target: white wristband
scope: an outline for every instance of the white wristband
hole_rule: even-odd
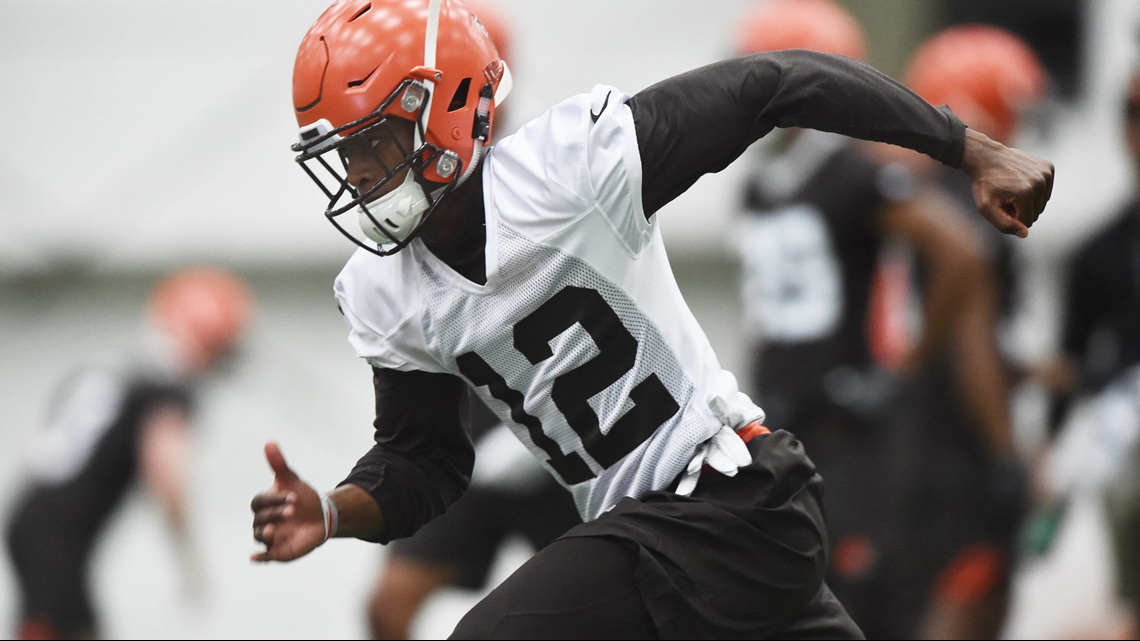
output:
[[[326,541],[336,535],[338,527],[338,510],[334,501],[330,498],[328,494],[322,494],[320,497],[324,523],[325,527],[325,535],[324,540]]]

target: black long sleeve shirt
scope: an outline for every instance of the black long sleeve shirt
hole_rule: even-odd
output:
[[[373,368],[373,380],[376,394],[375,445],[359,461],[341,485],[352,484],[366,489],[377,502],[385,519],[385,529],[373,541],[386,543],[393,539],[410,536],[424,524],[443,513],[467,489],[474,461],[474,451],[468,434],[470,413],[467,384],[455,376],[414,371],[410,372]]]
[[[667,79],[636,94],[627,102],[633,114],[642,167],[644,209],[648,217],[689,188],[700,176],[724,169],[752,143],[776,127],[812,128],[912,148],[953,167],[960,164],[965,142],[965,126],[947,109],[934,108],[900,84],[863,63],[839,56],[795,50],[747,56],[720,62]],[[373,496],[383,512],[387,528],[375,540],[383,542],[409,535],[439,515],[466,490],[473,462],[473,450],[463,425],[468,413],[467,386],[460,378],[448,375],[376,369],[374,373],[377,409],[375,446],[357,464],[344,483],[359,485]],[[485,228],[473,224],[466,247],[452,248],[444,258],[465,256],[456,270],[477,281],[480,277],[482,260],[479,249],[485,242]]]
[[[808,128],[911,148],[953,167],[960,165],[965,145],[965,125],[947,108],[934,108],[904,86],[867,65],[849,58],[803,50],[791,50],[745,56],[716,63],[665,80],[638,93],[628,103],[633,113],[642,165],[644,209],[648,217],[685,191],[703,175],[723,170],[753,143],[774,128]]]

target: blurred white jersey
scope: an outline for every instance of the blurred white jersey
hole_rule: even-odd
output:
[[[647,220],[642,209],[640,159],[628,97],[612,87],[601,86],[559,104],[488,151],[483,174],[486,217],[486,285],[478,285],[455,272],[417,240],[395,256],[380,258],[359,249],[336,280],[335,293],[351,328],[350,341],[357,353],[375,367],[454,374],[465,378],[535,456],[571,491],[584,520],[595,518],[621,499],[668,487],[684,471],[698,448],[722,428],[709,407],[710,397],[735,398],[735,378],[722,371],[708,341],[682,297],[673,276],[656,223]]]

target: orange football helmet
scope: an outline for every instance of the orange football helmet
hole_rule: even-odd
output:
[[[758,5],[746,15],[741,24],[738,40],[738,53],[742,55],[788,49],[803,49],[842,55],[861,60],[866,60],[865,38],[859,23],[845,10],[829,0],[772,0]]]
[[[1018,126],[1020,114],[1043,96],[1046,88],[1046,73],[1032,49],[1018,37],[1001,28],[988,25],[964,25],[950,28],[938,33],[922,45],[913,58],[904,78],[904,83],[930,103],[947,105],[969,126],[1000,142],[1008,143]]]
[[[386,256],[409,244],[441,199],[472,174],[490,137],[495,107],[510,90],[510,73],[483,25],[463,0],[340,0],[327,9],[310,28],[299,47],[293,78],[294,107],[300,129],[297,160],[330,199],[325,214],[342,233],[368,251]],[[357,136],[397,138],[389,126],[391,117],[415,122],[414,148],[401,150],[405,160],[393,167],[377,159],[387,175],[360,194],[349,182],[342,147]],[[355,208],[358,212],[359,224],[367,240],[360,239],[336,218]],[[377,199],[372,197],[406,168],[411,168],[402,184]]]
[[[212,268],[199,267],[180,270],[163,278],[152,290],[148,311],[153,323],[173,340],[186,366],[193,371],[198,372],[206,370],[240,340],[253,313],[253,301],[248,289],[240,279],[224,271]]]

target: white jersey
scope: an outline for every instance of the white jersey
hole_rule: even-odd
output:
[[[467,380],[489,406],[557,479],[571,491],[584,520],[595,518],[622,499],[665,488],[685,470],[697,449],[723,427],[708,407],[710,397],[735,395],[735,379],[726,375],[676,285],[656,223],[645,218],[641,196],[641,165],[628,96],[611,87],[600,86],[559,104],[488,151],[483,172],[486,219],[486,285],[477,284],[456,273],[417,240],[396,255],[382,258],[359,249],[336,280],[335,293],[351,328],[350,341],[357,353],[375,367],[454,374]]]

